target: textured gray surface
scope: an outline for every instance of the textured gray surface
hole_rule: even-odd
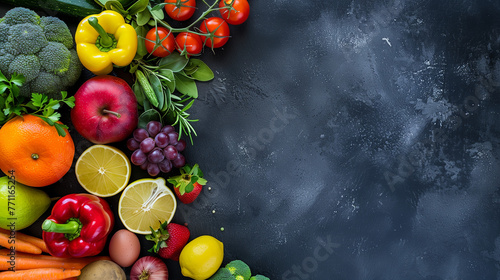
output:
[[[228,259],[241,258],[273,279],[500,279],[498,204],[499,145],[500,27],[500,2],[494,1],[252,1],[252,16],[242,29],[236,29],[223,54],[218,52],[206,62],[217,70],[216,80],[205,86],[195,115],[200,118],[199,135],[190,156],[199,160],[212,184],[212,192],[205,191],[206,199],[186,209],[188,221],[195,231],[212,233],[222,238],[226,245]]]
[[[191,110],[197,119],[195,145],[186,151],[188,162],[198,162],[210,182],[194,205],[179,205],[175,221],[188,223],[193,236],[212,234],[225,243],[225,262],[238,258],[245,261],[258,273],[277,279],[386,279],[500,279],[499,172],[500,52],[500,1],[468,1],[394,0],[359,1],[252,0],[250,19],[243,26],[231,27],[232,37],[224,49],[204,54],[201,58],[214,70],[216,79],[200,86],[200,97]],[[68,191],[78,190],[76,181],[68,175],[58,187]],[[181,279],[176,263],[167,262],[173,279]],[[73,133],[80,154],[88,144]]]

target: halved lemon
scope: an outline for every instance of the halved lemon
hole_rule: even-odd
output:
[[[151,228],[157,230],[161,223],[171,221],[175,213],[177,205],[176,199],[174,194],[166,185],[165,179],[160,177],[155,179],[150,178],[137,180],[133,182],[125,188],[120,198],[118,208],[118,213],[122,222],[127,229],[138,234],[151,234]]]
[[[106,145],[93,145],[83,152],[78,159],[76,163],[75,170],[76,176],[78,181],[83,188],[90,193],[102,197],[107,197],[115,195],[124,189],[128,184],[131,174],[131,165],[129,160],[123,152],[114,147]]]

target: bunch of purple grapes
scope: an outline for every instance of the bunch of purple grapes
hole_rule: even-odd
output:
[[[133,133],[133,138],[128,139],[127,144],[127,148],[133,152],[131,156],[131,162],[136,165],[147,171],[150,176],[156,176],[161,172],[167,173],[171,171],[172,167],[179,168],[184,166],[186,162],[184,156],[180,153],[186,148],[186,140],[179,140],[179,135],[171,125],[162,126],[161,122],[155,121],[151,121],[146,124],[146,129],[142,128],[135,129]]]

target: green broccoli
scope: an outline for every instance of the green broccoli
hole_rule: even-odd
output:
[[[226,265],[225,268],[227,268],[235,278],[237,280],[249,280],[251,276],[251,271],[249,266],[244,262],[240,260],[233,260]]]
[[[30,82],[36,78],[37,78],[40,72],[40,67],[41,67],[39,58],[35,54],[27,55],[22,54],[15,57],[10,64],[8,72],[11,73],[19,73],[23,72],[23,75],[25,79],[25,82]]]
[[[43,63],[42,67],[46,72],[55,74],[64,73],[68,71],[70,64],[71,58],[71,54],[69,50],[61,43],[55,42],[51,42],[39,52],[38,55],[40,59]]]
[[[254,276],[253,276],[249,279],[252,280],[270,280],[269,278],[262,275],[256,275]]]
[[[28,23],[32,24],[37,25],[40,23],[40,17],[35,11],[25,8],[20,7],[9,10],[5,15],[0,21],[6,24],[11,25],[15,25],[24,23]]]
[[[74,42],[72,34],[63,21],[56,17],[47,16],[41,18],[40,25],[44,30],[46,39],[49,41],[61,43],[68,49],[74,48]]]
[[[220,268],[219,268],[215,274],[211,276],[208,280],[234,280],[236,279],[227,268],[222,267]]]
[[[80,76],[83,67],[76,53],[73,37],[67,25],[61,20],[55,17],[41,17],[32,10],[20,7],[16,7],[8,11],[0,21],[0,70],[9,79],[13,73],[22,74],[27,80],[20,89],[22,95],[30,97],[32,92],[44,94],[50,97],[57,96],[76,82]]]

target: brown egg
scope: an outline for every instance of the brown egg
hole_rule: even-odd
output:
[[[122,267],[128,267],[132,265],[138,258],[140,254],[140,242],[137,236],[133,233],[125,229],[121,229],[116,232],[112,237],[109,244],[109,255],[112,261],[113,261]]]

